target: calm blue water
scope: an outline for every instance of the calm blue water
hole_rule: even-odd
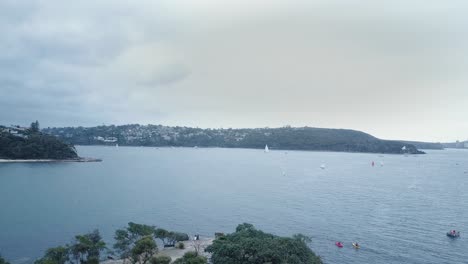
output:
[[[21,164],[0,164],[0,253],[16,263],[26,262],[40,255],[46,248],[70,242],[74,235],[99,228],[107,241],[112,242],[113,231],[131,221],[150,224],[184,232],[211,235],[215,232],[232,232],[238,223],[249,222],[266,231],[281,235],[289,235],[300,232],[312,236],[311,247],[328,263],[468,263],[468,171],[468,151],[457,150],[429,151],[427,155],[411,156],[322,152],[272,151],[266,154],[259,150],[233,149],[144,148],[136,147],[78,147],[79,155],[103,158],[103,163]],[[447,239],[445,232],[453,228],[462,230],[462,238],[455,240]],[[353,250],[350,243],[357,239],[363,247],[359,251]],[[339,249],[334,246],[336,240],[344,241],[346,247]],[[322,163],[326,164],[325,170],[319,168]],[[375,161],[376,167],[370,166],[371,161]]]

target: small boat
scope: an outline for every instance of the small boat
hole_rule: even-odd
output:
[[[372,166],[373,168],[375,164],[373,160],[371,164]]]
[[[352,244],[355,249],[360,249],[360,245],[356,242],[353,242]]]
[[[321,164],[320,168],[323,169],[325,169],[325,164]]]
[[[344,247],[342,246],[344,245],[340,242],[336,242],[335,245],[340,248]]]
[[[269,151],[268,145],[265,145],[265,149],[264,152],[266,153],[270,152]]]
[[[454,238],[458,238],[460,237],[460,233],[459,231],[457,232],[454,230],[447,232],[446,236],[447,235],[449,237]]]

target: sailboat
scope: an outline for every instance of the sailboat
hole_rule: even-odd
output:
[[[114,146],[117,148],[120,146],[117,144]]]
[[[268,145],[265,145],[265,149],[264,152],[266,153],[270,152],[269,151]]]

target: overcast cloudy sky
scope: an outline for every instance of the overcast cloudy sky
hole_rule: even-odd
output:
[[[52,0],[0,0],[0,123],[26,125],[37,118],[43,126],[56,126],[143,123],[208,127],[273,127],[285,125],[359,129],[381,138],[444,141],[468,138],[468,1],[394,0],[383,1],[371,0],[329,0],[307,1],[243,0],[145,1],[89,0],[74,1]]]

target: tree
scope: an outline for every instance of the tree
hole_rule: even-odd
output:
[[[312,241],[311,237],[301,234],[296,234],[292,236],[294,237],[293,238],[303,242],[306,243],[311,243]]]
[[[62,142],[54,136],[37,133],[30,134],[27,138],[19,137],[6,132],[0,132],[0,158],[15,159],[73,159],[78,157],[76,149],[72,146]]]
[[[124,261],[131,257],[131,253],[132,249],[135,245],[135,242],[143,237],[148,236],[152,236],[155,232],[155,228],[156,227],[142,224],[137,224],[130,221],[125,229],[120,229],[116,230],[114,238],[115,238],[116,242],[112,247],[118,252],[120,256]]]
[[[150,263],[153,264],[170,264],[172,260],[171,257],[163,255],[159,256],[155,256],[150,259]]]
[[[146,225],[142,224],[138,224],[131,222],[128,223],[128,227],[127,229],[129,233],[133,236],[143,237],[144,236],[149,236],[153,234],[155,230],[155,227],[153,226]]]
[[[31,123],[30,127],[30,131],[33,133],[37,133],[40,132],[40,128],[39,123],[36,119],[36,121]]]
[[[157,253],[157,246],[152,236],[147,236],[142,238],[135,242],[135,246],[132,248],[131,253],[131,257],[132,263],[146,264],[151,257],[155,254]]]
[[[11,264],[7,261],[6,261],[0,254],[0,264]]]
[[[37,264],[64,264],[68,261],[70,260],[69,253],[70,255],[70,250],[69,246],[58,246],[60,247],[50,248],[48,249],[45,254],[42,258],[35,261],[34,263]]]
[[[196,254],[202,253],[201,252],[201,251],[203,248],[203,244],[201,240],[199,239],[193,239],[191,242]]]
[[[173,262],[175,264],[207,264],[207,258],[203,256],[201,256],[195,252],[186,252],[183,257],[178,259]]]
[[[166,245],[168,244],[167,241],[169,235],[169,231],[166,230],[161,228],[159,228],[155,230],[154,234],[155,238],[160,239],[164,245]]]
[[[164,229],[160,228],[159,228],[154,231],[154,234],[155,238],[160,239],[164,245],[175,245],[176,242],[189,240],[189,238],[188,234],[179,232],[168,231]]]
[[[282,237],[266,233],[260,230],[255,229],[253,225],[245,223],[238,226],[235,232],[214,240],[213,244],[207,247],[206,251],[212,253],[211,260],[213,264],[235,264],[240,263],[249,264],[262,263],[281,264],[285,263],[292,264],[322,264],[321,260],[307,245],[308,237],[301,235],[296,235],[294,238]]]
[[[114,238],[116,242],[113,246],[113,247],[119,254],[121,259],[125,262],[128,257],[129,259],[133,242],[128,231],[128,230],[123,229],[119,229],[117,230],[116,230]]]
[[[83,264],[92,264],[99,263],[100,256],[100,252],[104,250],[106,247],[105,243],[102,239],[98,230],[94,230],[93,232],[83,235],[77,235],[75,238],[75,242],[70,248],[72,254],[76,260]]]
[[[169,238],[170,242],[174,243],[182,241],[188,241],[189,239],[189,238],[188,234],[179,232],[169,232]]]

